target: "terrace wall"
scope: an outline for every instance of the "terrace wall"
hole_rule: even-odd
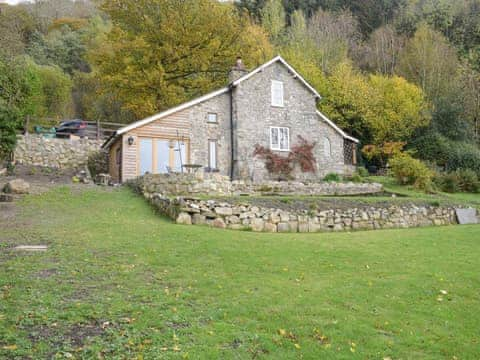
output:
[[[14,154],[14,158],[17,163],[28,165],[58,168],[78,168],[86,164],[89,154],[100,150],[102,144],[105,140],[77,139],[46,138],[40,135],[29,135],[18,136],[16,148]]]
[[[250,230],[258,232],[318,232],[397,228],[420,227],[424,226],[457,224],[455,208],[408,204],[407,205],[371,206],[364,208],[317,210],[290,211],[268,208],[262,208],[248,203],[236,204],[225,203],[211,200],[205,200],[186,198],[173,198],[164,197],[159,194],[146,194],[147,198],[160,212],[180,224],[206,225],[221,228],[226,228],[238,230]]]

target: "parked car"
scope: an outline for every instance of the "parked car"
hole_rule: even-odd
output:
[[[56,129],[56,136],[65,138],[71,135],[75,135],[83,138],[83,137],[87,136],[87,129],[88,125],[87,122],[79,119],[74,119],[76,120],[71,120],[62,122]]]

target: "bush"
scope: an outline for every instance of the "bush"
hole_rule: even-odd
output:
[[[480,173],[480,151],[475,145],[467,143],[457,143],[451,146],[449,150],[450,151],[447,163],[446,164],[446,170],[450,172],[455,171],[459,169],[468,169],[473,170],[479,177]]]
[[[98,174],[103,173],[107,173],[109,172],[108,165],[108,154],[106,151],[100,150],[101,151],[94,152],[90,154],[87,161],[87,165],[91,175],[94,179]]]
[[[356,172],[350,176],[344,178],[345,181],[348,181],[356,183],[360,183],[364,181],[363,177],[361,176]]]
[[[453,193],[458,192],[460,191],[459,180],[456,174],[457,173],[443,173],[445,174],[440,174],[436,176],[435,175],[434,182],[438,189],[444,192]]]
[[[416,188],[426,191],[431,191],[433,172],[421,161],[412,157],[407,153],[401,153],[394,156],[389,163],[392,173],[400,184],[407,185],[412,185]]]
[[[341,178],[339,174],[335,173],[328,173],[324,178],[323,180],[327,182],[340,182],[341,180]]]
[[[475,193],[480,192],[480,181],[476,173],[471,170],[468,169],[464,170],[458,170],[454,172],[446,173],[437,175],[434,180],[435,183],[440,190],[446,192],[453,193],[462,191],[463,192],[468,192]]]
[[[357,173],[360,177],[365,178],[363,177],[367,177],[369,176],[369,172],[368,171],[365,167],[361,166],[360,165],[357,169]]]
[[[447,138],[436,132],[432,131],[424,135],[416,137],[408,146],[411,147],[415,150],[415,155],[424,160],[432,161],[439,165],[444,165],[448,162],[449,155],[451,152],[451,142]]]

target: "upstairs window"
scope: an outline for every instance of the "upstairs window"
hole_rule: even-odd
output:
[[[285,151],[289,151],[290,150],[289,145],[289,128],[285,127],[271,127],[270,130],[270,146],[271,150]]]
[[[284,95],[283,82],[274,80],[272,80],[271,87],[271,102],[272,106],[281,107],[285,106],[284,105]]]
[[[210,123],[217,123],[217,114],[215,113],[208,113],[207,118],[207,122]]]

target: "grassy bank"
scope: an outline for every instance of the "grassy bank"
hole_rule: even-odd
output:
[[[83,358],[202,358],[247,359],[251,358],[360,359],[370,358],[473,359],[479,356],[480,316],[475,310],[480,304],[478,268],[480,264],[480,226],[462,226],[330,234],[263,234],[174,225],[156,215],[142,199],[123,189],[108,192],[98,189],[72,192],[69,188],[60,188],[42,195],[28,197],[20,204],[14,221],[2,224],[0,258],[0,358],[47,358],[53,356]],[[22,254],[11,249],[14,244],[45,244],[50,245],[46,253]]]

